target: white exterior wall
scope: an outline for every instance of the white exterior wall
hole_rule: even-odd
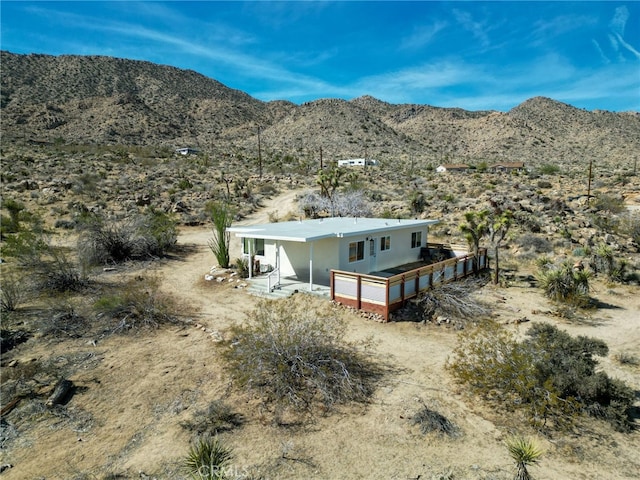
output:
[[[346,271],[366,274],[394,267],[419,260],[420,248],[427,245],[427,228],[409,227],[409,228],[371,235],[353,236],[340,239],[340,250],[339,261],[337,269]],[[349,243],[365,240],[364,259],[356,262],[349,263]],[[411,249],[411,239],[413,232],[422,232],[421,246]],[[381,238],[385,236],[390,236],[390,250],[380,251]],[[370,242],[373,237],[375,244],[375,258],[370,257]]]
[[[282,277],[294,276],[303,281],[309,281],[309,272],[311,249],[313,244],[313,283],[324,284],[328,285],[330,276],[329,272],[338,263],[338,238],[331,238],[308,243],[300,242],[279,242],[280,256],[280,273]],[[265,240],[265,256],[255,256],[261,263],[268,264],[275,268],[277,258],[275,241]]]
[[[313,283],[328,285],[330,277],[330,270],[335,269],[366,274],[383,270],[419,260],[420,248],[427,245],[428,227],[409,226],[403,229],[380,232],[375,234],[351,236],[342,238],[328,238],[311,242],[302,242],[265,240],[265,256],[254,256],[263,265],[269,265],[275,268],[277,263],[277,244],[280,251],[280,273],[282,277],[295,277],[302,281],[309,281],[310,251],[313,244]],[[349,243],[364,241],[364,260],[349,263]],[[412,232],[421,232],[421,245],[411,249]],[[390,236],[390,250],[380,251],[381,238],[385,236]],[[375,254],[371,257],[370,244],[372,238],[375,243]]]

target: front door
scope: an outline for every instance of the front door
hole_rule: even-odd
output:
[[[376,271],[377,267],[377,242],[375,238],[371,238],[369,241],[369,273]]]

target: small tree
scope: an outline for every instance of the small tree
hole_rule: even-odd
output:
[[[459,228],[465,237],[474,255],[473,265],[473,269],[476,274],[478,272],[479,252],[479,248],[482,237],[488,232],[488,222],[489,210],[483,210],[479,212],[468,212],[464,215],[466,223],[461,224]]]
[[[509,230],[512,223],[512,212],[508,210],[507,211],[501,212],[496,211],[490,216],[490,220],[488,223],[488,229],[489,241],[492,248],[495,260],[495,269],[493,279],[494,284],[499,284],[499,249]]]
[[[536,444],[533,440],[524,438],[519,436],[514,437],[510,438],[505,442],[510,455],[516,463],[517,473],[513,480],[531,480],[531,477],[526,467],[537,463],[543,452]]]
[[[228,268],[230,264],[230,256],[229,252],[230,240],[230,233],[226,230],[231,226],[235,213],[230,204],[225,202],[211,202],[206,205],[206,211],[209,215],[213,224],[213,237],[209,242],[209,247],[213,253],[220,267],[224,268]]]

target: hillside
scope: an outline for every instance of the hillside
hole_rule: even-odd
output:
[[[449,161],[481,162],[510,161],[573,163],[587,156],[595,160],[622,161],[640,149],[640,115],[636,112],[585,111],[547,98],[532,98],[508,112],[484,111],[471,112],[456,108],[441,108],[424,105],[392,105],[367,96],[351,100],[323,99],[299,105],[284,101],[263,102],[195,72],[139,61],[93,56],[18,55],[2,51],[2,129],[4,141],[32,141],[163,146],[192,146],[213,152],[243,151],[255,156],[259,126],[266,155],[317,155],[321,147],[329,159],[366,156],[384,159],[411,158],[431,164]]]

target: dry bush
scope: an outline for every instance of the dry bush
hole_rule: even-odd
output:
[[[225,353],[227,368],[239,385],[259,394],[264,402],[276,406],[276,415],[285,411],[296,413],[312,413],[319,408],[328,411],[337,404],[348,402],[366,402],[373,392],[376,382],[382,376],[382,369],[362,353],[359,345],[345,341],[345,323],[338,317],[336,307],[332,305],[314,308],[294,298],[280,301],[262,301],[249,317],[246,325],[234,329],[232,341]]]
[[[20,304],[28,298],[29,289],[28,285],[28,281],[25,275],[20,275],[14,272],[10,272],[4,269],[0,272],[1,276],[0,287],[0,312],[12,312],[16,310]]]
[[[471,320],[477,320],[488,316],[491,312],[491,308],[472,295],[485,284],[486,280],[475,277],[468,277],[463,280],[439,285],[421,294],[416,302],[423,321],[429,322],[439,317],[445,317],[457,324],[463,324]]]
[[[119,220],[105,218],[101,216],[94,216],[88,219],[81,227],[82,231],[78,241],[78,253],[84,262],[95,265],[123,262],[129,260],[145,259],[164,255],[175,246],[177,239],[176,222],[166,214],[155,209],[151,209],[145,214]]]
[[[107,318],[116,322],[114,331],[134,330],[146,327],[157,328],[162,324],[178,322],[179,310],[172,298],[159,290],[159,280],[154,277],[137,277],[127,281],[113,293],[101,296],[94,304],[94,308],[98,314],[98,318]]]
[[[420,426],[421,433],[425,435],[432,432],[447,436],[454,437],[460,434],[459,428],[452,422],[443,415],[423,404],[422,408],[411,417],[411,424]]]
[[[218,399],[211,402],[205,410],[199,410],[195,412],[192,420],[184,422],[181,425],[186,429],[201,435],[215,435],[223,432],[232,430],[242,425],[244,420],[241,414],[234,412],[230,406]]]

